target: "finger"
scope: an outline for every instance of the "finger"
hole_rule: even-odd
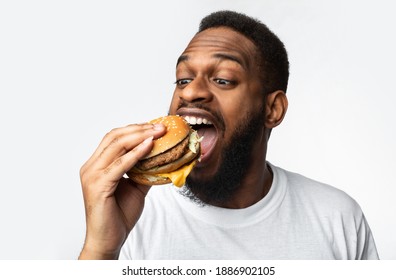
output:
[[[116,135],[121,135],[121,133],[131,133],[131,134],[140,129],[149,129],[151,125],[147,124],[142,124],[140,125],[134,124],[126,127],[113,129],[105,135],[97,147],[94,152],[81,168],[80,173],[83,173],[91,164],[99,155],[109,144]]]
[[[153,137],[151,136],[131,150],[123,155],[119,157],[115,160],[102,171],[104,176],[103,177],[107,181],[118,182],[126,172],[130,170],[137,162],[141,158],[151,150],[153,143]]]
[[[142,125],[132,125],[122,128],[114,129],[106,135],[101,143],[89,160],[86,163],[84,168],[87,168],[91,166],[95,166],[95,168],[101,169],[105,168],[109,165],[116,159],[127,153],[127,152],[131,150],[146,139],[150,137],[154,137],[156,138],[162,136],[165,132],[165,127],[149,124]]]
[[[153,125],[148,123],[146,124],[134,124],[119,128],[115,128],[110,131],[105,135],[95,151],[91,157],[94,158],[98,156],[113,140],[120,137],[123,135],[133,134],[138,133],[152,129],[153,129]]]
[[[98,156],[98,164],[103,164],[98,168],[104,168],[110,164],[113,160],[122,156],[128,152],[136,147],[146,139],[151,137],[151,141],[154,136],[158,136],[163,134],[163,127],[154,126],[154,127],[130,134],[115,136],[114,137],[107,147],[106,146]],[[142,158],[145,154],[141,154]],[[146,154],[149,152],[148,150]]]

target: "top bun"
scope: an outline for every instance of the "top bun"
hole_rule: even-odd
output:
[[[151,151],[144,159],[152,157],[162,153],[172,148],[178,144],[183,140],[189,135],[191,129],[185,119],[179,116],[175,115],[170,115],[154,119],[148,123],[155,124],[163,124],[167,130],[166,134],[159,138],[153,140],[153,147]]]

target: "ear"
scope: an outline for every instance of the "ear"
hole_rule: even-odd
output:
[[[266,112],[265,126],[270,129],[271,129],[279,125],[282,121],[286,113],[288,105],[288,101],[286,95],[284,91],[278,90],[267,95],[266,99],[265,114]]]

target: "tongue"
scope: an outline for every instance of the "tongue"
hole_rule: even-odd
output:
[[[216,143],[217,137],[216,129],[213,127],[205,127],[198,129],[198,133],[199,137],[203,137],[201,144],[201,152],[203,155],[207,153],[214,144]]]

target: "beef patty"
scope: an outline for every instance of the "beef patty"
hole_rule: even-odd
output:
[[[184,140],[171,149],[153,157],[139,161],[135,166],[137,168],[141,170],[145,171],[154,167],[160,166],[174,161],[180,158],[185,153],[186,149],[188,149],[189,140],[189,136],[187,136]]]

